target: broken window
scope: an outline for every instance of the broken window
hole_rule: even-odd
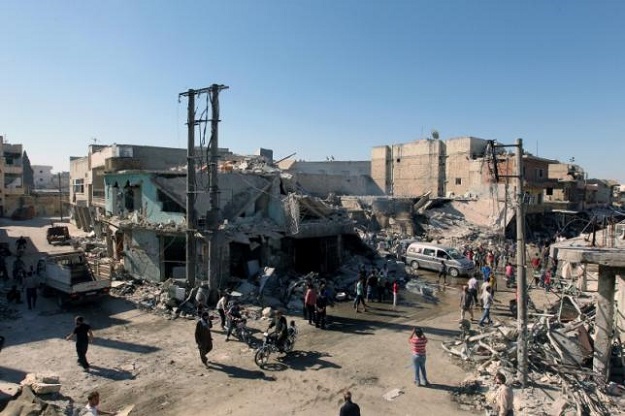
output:
[[[84,193],[84,179],[76,179],[74,180],[73,189],[74,193]]]
[[[158,199],[162,204],[162,211],[166,212],[185,213],[185,208],[183,207],[166,194],[160,190],[157,190],[157,195]]]
[[[546,195],[548,196],[552,196],[553,194],[553,188],[548,187],[547,189],[546,187]]]
[[[462,178],[455,178],[455,185],[462,185]]]

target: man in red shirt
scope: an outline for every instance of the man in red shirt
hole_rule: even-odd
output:
[[[409,338],[409,344],[410,342],[413,356],[413,363],[415,371],[415,379],[414,381],[417,386],[429,386],[430,384],[427,378],[425,365],[426,359],[426,348],[427,340],[421,328],[415,327],[412,332]],[[422,376],[424,383],[420,384],[420,375]]]
[[[317,300],[317,294],[315,289],[312,283],[308,283],[307,290],[305,294],[305,299],[304,299],[306,311],[307,311],[308,322],[311,326],[313,323],[313,321],[316,321],[315,316],[315,307]]]

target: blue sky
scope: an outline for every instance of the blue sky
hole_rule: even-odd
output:
[[[572,157],[594,177],[625,180],[625,23],[625,1],[473,0],[390,0],[171,1],[167,0],[56,1],[4,0],[0,4],[0,131],[12,143],[22,143],[33,164],[52,165],[57,170],[69,170],[69,156],[84,156],[93,137],[102,144],[123,143],[186,148],[186,102],[178,103],[178,93],[220,82],[231,87],[221,95],[220,145],[242,154],[253,154],[259,147],[272,148],[276,159],[295,152],[298,159],[323,160],[330,154],[338,160],[369,160],[372,146],[407,142],[428,136],[433,128],[444,138],[468,135],[510,143],[522,136],[527,152],[567,162]]]

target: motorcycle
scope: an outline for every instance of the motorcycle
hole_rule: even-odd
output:
[[[231,333],[240,341],[250,345],[252,340],[251,334],[249,330],[246,325],[247,320],[245,318],[236,319],[232,324],[235,325]],[[228,326],[226,326],[226,331],[228,330]]]
[[[284,343],[283,349],[280,349],[277,344],[277,337],[271,335],[267,332],[263,332],[263,344],[256,350],[254,358],[256,365],[262,368],[267,364],[271,353],[277,353],[281,352],[288,353],[292,352],[299,332],[293,319],[290,323],[287,331],[288,333],[287,337]]]

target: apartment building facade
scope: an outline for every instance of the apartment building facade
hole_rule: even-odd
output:
[[[7,216],[20,207],[21,199],[24,195],[23,172],[23,148],[22,144],[11,144],[7,142],[4,136],[0,136],[0,216]]]

